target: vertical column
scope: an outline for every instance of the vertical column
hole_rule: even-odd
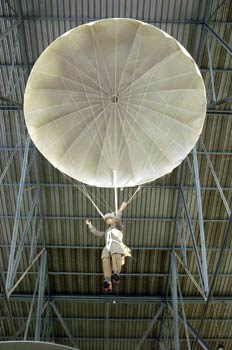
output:
[[[105,320],[104,331],[104,335],[105,339],[104,344],[104,349],[106,350],[110,348],[109,339],[108,341],[109,335],[109,316],[110,304],[107,302],[105,305],[106,321]]]
[[[203,281],[204,285],[204,291],[207,297],[209,291],[208,278],[207,265],[206,248],[205,241],[204,226],[203,222],[202,203],[200,185],[199,172],[197,156],[196,147],[194,147],[193,150],[193,157],[194,169],[195,181],[197,200],[198,211],[199,221],[200,234],[201,248],[202,268]]]
[[[173,318],[174,338],[174,348],[175,350],[179,350],[180,349],[179,344],[179,338],[178,319],[178,310],[177,291],[177,282],[176,263],[175,256],[173,252],[171,254],[171,267],[172,277],[171,282],[172,280],[171,287],[172,300],[173,314]]]
[[[35,338],[36,342],[40,340],[41,331],[42,315],[42,311],[44,298],[44,294],[46,283],[46,278],[47,258],[47,251],[45,250],[42,255],[41,258],[39,273],[39,285],[38,300],[36,316]]]
[[[212,98],[214,103],[216,103],[217,100],[216,95],[215,88],[214,77],[212,61],[211,49],[210,51],[208,36],[207,38],[207,46],[208,60],[210,72],[211,83],[212,87]]]

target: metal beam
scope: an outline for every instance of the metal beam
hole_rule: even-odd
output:
[[[41,340],[44,341],[49,342],[50,338],[51,328],[51,323],[52,323],[50,319],[50,307],[48,304],[48,307],[46,309],[46,314],[43,320],[42,316],[41,318],[41,322],[44,321],[43,323],[43,327],[41,336]]]
[[[207,107],[208,109],[214,107],[215,107],[217,99],[215,89],[215,87],[214,74],[212,66],[213,66],[212,62],[212,58],[211,51],[209,46],[209,42],[207,39],[207,49],[208,57],[208,61],[210,72],[211,83],[212,89],[213,104],[209,104]]]
[[[4,178],[10,166],[17,151],[17,146],[18,148],[19,144],[18,142],[16,146],[12,151],[13,151],[7,161],[7,163],[0,177],[0,185],[1,185]]]
[[[214,73],[232,73],[232,68],[228,67],[214,67],[212,68]],[[28,66],[26,64],[22,63],[15,63],[14,67],[20,69],[28,67],[30,69],[34,66],[35,62],[31,63],[29,63]],[[12,63],[0,63],[0,68],[10,68],[12,65]],[[203,67],[199,68],[201,72],[207,73],[211,70],[207,67]]]
[[[11,111],[18,110],[23,110],[23,106],[13,105],[1,105],[0,103],[0,112],[1,110],[4,111],[6,110],[7,111],[13,110]]]
[[[209,19],[213,17],[218,11],[225,3],[227,0],[222,0],[220,3],[219,0],[217,6],[214,11],[210,14]]]
[[[16,12],[20,20],[21,20],[21,24],[18,29],[18,33],[20,46],[22,58],[22,62],[28,67],[29,61],[28,56],[28,52],[27,48],[25,32],[24,23],[24,18],[22,9],[22,5],[21,0],[14,0],[14,4]],[[27,72],[29,75],[29,70],[27,67]]]
[[[83,272],[71,271],[73,272],[67,271],[49,271],[48,274],[50,276],[102,276],[102,272]],[[121,276],[130,277],[128,276],[135,277],[146,277],[150,278],[155,277],[160,277],[165,278],[169,276],[169,272],[154,272],[152,273],[120,273]],[[219,273],[217,277],[230,278],[232,277],[232,273]],[[188,269],[186,267],[186,273],[179,273],[177,274],[181,277],[185,277],[185,278],[189,277]],[[37,275],[37,272],[32,271],[27,273],[29,275]],[[199,273],[191,273],[191,276],[195,277],[199,277]],[[18,274],[16,275],[20,275],[24,274],[24,272],[20,271],[16,273]],[[214,276],[214,273],[208,273],[209,278],[210,277]],[[7,271],[3,271],[2,274],[7,274]],[[176,257],[180,257],[175,252]],[[182,266],[184,265],[182,261]],[[102,251],[102,246],[101,248],[99,247],[101,249]],[[203,290],[202,293],[204,294]]]
[[[20,217],[20,211],[22,203],[24,186],[25,183],[27,166],[30,140],[30,138],[28,134],[26,140],[25,145],[25,149],[22,167],[20,182],[19,190],[16,209],[14,220],[14,225],[13,229],[11,246],[9,260],[8,268],[8,272],[6,282],[6,290],[8,291],[11,289],[12,285],[12,274],[14,261],[14,257],[17,238],[18,234],[18,230]]]
[[[11,325],[13,333],[16,333],[16,329],[13,316],[12,307],[10,302],[7,296],[7,293],[5,285],[5,277],[1,269],[1,268],[3,265],[3,260],[2,255],[0,250],[0,287],[0,293],[4,298],[4,304],[3,306],[4,310],[8,316],[8,320],[9,318],[11,321]],[[0,317],[2,320],[1,316]]]
[[[230,235],[231,235],[232,229],[231,230],[232,224],[232,212],[228,220],[228,223],[226,228],[221,246],[221,250],[217,261],[215,270],[214,275],[211,281],[210,286],[209,293],[206,302],[204,306],[204,309],[202,314],[202,318],[196,335],[196,339],[194,345],[195,346],[198,339],[202,330],[202,326],[204,321],[204,319],[208,310],[209,304],[212,300],[212,297],[216,280],[220,266],[222,261],[224,250],[226,246]]]
[[[13,107],[23,108],[23,104],[22,103],[11,99],[5,96],[0,95],[0,99],[1,101],[9,103],[13,105]],[[2,106],[5,107],[11,107],[9,106],[5,105],[7,106]]]
[[[70,331],[66,323],[63,319],[57,307],[54,302],[50,302],[50,304],[57,317],[61,323],[62,326],[69,339],[74,347],[76,348],[76,342],[73,336],[72,336]]]
[[[186,231],[185,222],[182,223],[182,231],[181,229],[178,221],[176,221],[176,228],[179,242],[180,242],[181,249],[183,261],[185,267],[187,267],[187,257],[186,240]]]
[[[45,250],[41,256],[40,262],[39,277],[39,286],[38,299],[36,316],[35,335],[35,341],[40,341],[42,324],[42,312],[46,283],[46,279],[47,259],[47,251]]]
[[[194,250],[195,258],[197,266],[202,287],[204,287],[204,281],[203,277],[201,264],[198,248],[193,230],[192,226],[188,209],[185,198],[183,190],[181,188],[180,192],[181,194],[182,202],[184,206],[187,222],[188,223],[189,231],[193,246]]]
[[[109,315],[110,305],[111,304],[107,303],[105,305],[105,312],[106,316],[104,322],[104,335],[106,340],[110,339],[109,338],[110,331],[109,326]],[[110,348],[110,344],[106,341],[105,343],[104,341],[104,349],[106,350]]]
[[[207,265],[206,246],[205,242],[204,223],[203,218],[202,201],[201,194],[200,181],[198,163],[196,148],[195,146],[193,149],[193,155],[194,173],[196,189],[197,203],[199,219],[200,238],[201,248],[201,257],[202,265],[203,285],[204,291],[206,296],[207,296],[209,291],[208,278]]]
[[[202,147],[206,157],[207,161],[207,163],[210,169],[217,187],[220,194],[226,210],[228,215],[229,217],[231,213],[231,210],[225,196],[223,192],[218,178],[215,171],[212,163],[209,156],[205,146],[202,140],[202,138],[200,138],[200,142],[201,146]]]
[[[84,250],[102,250],[102,246],[92,246],[94,245],[89,246],[83,245],[85,246],[75,245],[61,245],[63,244],[58,245],[48,244],[50,245],[46,245],[46,249],[63,249]],[[133,250],[154,251],[172,251],[172,247],[164,246],[151,246],[153,247],[145,246],[131,246],[129,247]],[[207,251],[212,252],[217,252],[221,250],[221,248],[219,247],[207,247]],[[0,248],[6,249],[5,248],[10,248],[10,244],[0,244]],[[223,251],[232,252],[232,247],[228,247]],[[193,247],[186,247],[187,252],[188,251],[193,251]],[[31,245],[27,244],[25,244],[24,248],[29,249],[27,248],[31,248]],[[44,246],[43,244],[39,244],[38,243],[37,248],[43,248]],[[181,252],[181,247],[175,247],[175,250],[179,251],[180,250]],[[229,275],[231,274],[225,274],[227,275],[225,276]]]
[[[206,27],[202,26],[201,31],[199,45],[199,47],[196,61],[198,66],[200,67],[201,65],[204,49],[206,37],[206,33],[205,28]],[[206,0],[205,3],[204,13],[203,18],[202,20],[203,24],[207,22],[209,14],[210,4],[210,0]]]
[[[212,108],[216,106],[228,103],[232,103],[232,96],[229,96],[229,97],[221,99],[222,100],[216,101],[216,100],[212,103],[208,105],[208,108]]]
[[[110,317],[108,320],[111,322],[147,322],[152,321],[152,319],[147,317],[135,318],[134,317],[128,318],[115,317],[115,318]],[[99,322],[97,321],[106,321],[107,319],[106,317],[77,317],[74,316],[70,317],[63,317],[64,320],[68,322],[69,321],[75,321],[77,322],[82,321],[86,322],[93,321]],[[210,322],[208,323],[217,322],[226,322],[231,323],[231,319],[229,318],[217,318],[207,317],[206,319],[205,317],[205,322]],[[0,319],[2,320],[13,319],[11,320],[23,321],[27,320],[27,316],[0,316]],[[200,322],[201,318],[188,317],[188,321],[195,322]],[[160,316],[157,320],[157,322],[162,322],[162,316]],[[34,314],[31,318],[31,320],[36,320],[36,315]],[[42,317],[43,321],[46,321],[46,315]],[[48,311],[49,307],[45,309]],[[56,319],[54,319],[58,322],[60,321]]]
[[[85,22],[90,22],[100,20],[103,18],[89,17],[79,17],[81,16],[73,17],[69,16],[65,17],[59,16],[61,17],[51,16],[53,17],[41,16],[25,16],[22,18],[26,21],[39,21],[43,20],[48,21],[65,21],[63,20],[70,21],[76,21],[74,22],[80,21],[84,23]],[[203,23],[202,21],[196,20],[158,20],[146,19],[147,24],[148,23],[157,24],[167,23],[178,24],[195,24],[202,25]],[[13,16],[0,16],[0,19],[4,20],[11,19],[16,19],[19,17]],[[137,18],[137,20],[145,21],[144,20],[144,18]],[[222,23],[218,21],[217,21],[213,21],[210,23]],[[224,23],[228,23],[227,21]]]
[[[41,254],[43,253],[44,249],[42,249],[37,255],[31,264],[32,265],[29,265],[25,271],[17,281],[13,287],[8,292],[8,297],[10,297],[10,296],[17,287],[28,273],[29,271],[37,260],[38,260]]]
[[[39,220],[39,223],[37,228],[36,230],[37,217],[34,217],[32,228],[32,233],[31,244],[29,260],[29,264],[31,264],[35,256],[37,246],[39,237],[42,227],[42,219]],[[25,249],[25,244],[24,247]]]
[[[40,187],[47,188],[52,188],[56,187],[61,188],[76,188],[81,187],[81,185],[69,183],[40,183]],[[179,185],[144,185],[143,188],[146,189],[152,189],[173,190],[177,190],[181,189]],[[206,152],[210,155],[223,156],[232,156],[232,152],[227,151],[223,152],[218,152],[208,151]],[[2,183],[1,186],[4,187],[16,187],[20,185],[20,184],[16,182],[11,182],[13,183]],[[38,186],[36,182],[25,182],[25,187],[33,188]],[[201,190],[218,190],[218,187],[208,186],[203,186],[202,185]],[[191,190],[195,190],[195,186],[189,185],[184,185],[183,184],[182,189]],[[15,149],[14,147],[4,148],[0,147],[0,151],[14,151]],[[224,187],[221,187],[223,190],[232,191],[232,187]],[[205,155],[205,151],[197,151],[198,156],[199,155]],[[24,148],[20,148],[15,151],[24,151]],[[28,150],[33,152],[34,147]]]
[[[212,34],[213,36],[222,46],[231,56],[232,52],[232,49],[218,34],[206,23],[204,23],[204,26],[208,32]]]
[[[17,252],[15,258],[13,262],[13,265],[11,273],[11,277],[9,280],[10,285],[12,286],[15,278],[20,261],[23,251],[26,238],[32,220],[32,216],[36,206],[37,206],[38,202],[39,195],[39,191],[38,189],[34,195],[33,201],[26,221],[22,235],[22,236],[20,239],[20,243],[19,243]],[[31,260],[30,265],[32,262]]]
[[[16,21],[14,24],[9,27],[4,31],[1,33],[0,34],[0,42],[12,31],[19,26],[20,23],[21,25],[21,19],[18,19],[18,17],[14,17],[14,18]]]
[[[169,222],[171,223],[176,221],[176,219],[175,218],[167,217],[145,217],[135,218],[129,217],[125,218],[124,216],[123,221],[129,222],[131,221],[135,222],[146,221],[151,222],[155,221],[164,222]],[[95,217],[85,216],[44,216],[43,219],[46,220],[83,220],[90,219],[94,221],[100,221],[103,220],[99,217],[93,216]],[[213,223],[211,222],[219,223],[223,223],[227,222],[227,219],[214,218],[212,219],[205,218],[204,221],[206,223]],[[15,215],[0,215],[0,219],[15,219]],[[198,218],[191,218],[189,217],[190,224],[191,223],[198,222]],[[27,217],[28,216],[22,215],[18,218],[21,219],[27,219]],[[32,216],[33,219],[36,216]],[[37,217],[40,218],[40,216]]]
[[[197,334],[195,330],[193,328],[189,323],[189,322],[186,321],[186,324],[189,332],[193,337],[195,339],[197,338]],[[198,337],[197,341],[201,347],[205,350],[210,350],[209,346],[206,344],[204,340]],[[185,323],[184,319],[180,313],[178,313],[178,317],[181,323],[184,324],[185,324]]]
[[[106,339],[103,337],[73,337],[75,341],[82,342],[95,342],[99,341],[100,342],[104,342]],[[122,337],[120,338],[116,337],[112,338],[113,337],[109,338],[109,342],[125,342],[132,341],[134,342],[139,340],[141,338],[137,337]],[[69,338],[67,337],[59,337],[57,336],[53,339],[57,342],[65,342],[69,340]],[[204,340],[210,342],[214,342],[218,343],[219,340],[218,337],[206,338],[205,336]],[[145,339],[145,342],[156,342],[160,340],[158,337],[151,337],[153,338],[149,338]],[[232,338],[228,336],[229,337],[223,337],[223,341],[228,342],[232,342]],[[1,336],[2,341],[3,340],[9,340],[9,337],[5,336]],[[186,338],[179,338],[180,343],[181,342],[186,342]],[[23,340],[22,337],[17,337],[16,340]],[[190,341],[193,342],[196,340],[194,338],[190,338]],[[35,340],[31,337],[28,337],[28,340]]]
[[[53,294],[49,295],[45,295],[44,298],[46,301],[51,299],[55,302],[67,302],[86,303],[103,304],[108,303],[115,304],[119,303],[120,304],[159,304],[166,302],[165,296],[149,296],[145,295],[140,297],[138,296],[122,296],[94,295],[96,296],[88,295],[83,295],[61,294]],[[232,296],[224,295],[219,296],[214,296],[211,302],[213,304],[232,304]],[[205,304],[205,300],[201,297],[188,295],[190,296],[184,296],[183,299],[184,304]],[[31,294],[18,294],[11,294],[10,300],[14,301],[27,302],[31,302],[33,295]],[[4,302],[4,296],[0,293],[0,302]],[[172,302],[171,301],[171,298],[167,296],[167,302]],[[180,302],[180,298],[178,296],[178,303]]]
[[[178,317],[178,307],[177,288],[177,279],[176,262],[174,253],[172,251],[171,256],[171,291],[172,299],[173,319],[174,339],[174,348],[175,350],[179,350],[179,336]]]
[[[26,72],[27,72],[27,69],[24,69],[23,71],[17,79],[18,80],[14,83],[13,84],[13,80],[12,80],[10,81],[8,86],[8,90],[6,94],[7,96],[10,95],[11,95],[12,91],[15,90],[15,89],[20,83],[24,77]],[[12,68],[12,79],[13,79],[13,66]]]
[[[32,319],[33,307],[34,307],[35,297],[37,292],[39,281],[39,275],[37,275],[37,277],[34,289],[33,297],[31,303],[30,308],[27,319],[26,324],[26,328],[24,334],[24,340],[27,340],[28,331],[29,329],[30,323]]]
[[[16,62],[16,58],[17,52],[19,48],[19,41],[17,37],[11,54],[12,63],[11,68],[9,74],[9,78],[7,84],[6,90],[4,95],[8,98],[12,91],[13,87],[12,88],[13,82],[13,78],[14,66]]]
[[[228,110],[221,110],[209,109],[206,111],[207,117],[212,117],[216,115],[217,116],[232,116],[232,111],[227,109]],[[8,110],[6,111],[13,110],[23,110],[23,105],[21,104],[13,104],[12,102],[12,105],[0,105],[0,110]]]
[[[155,323],[158,319],[159,316],[163,310],[165,305],[166,304],[162,303],[156,313],[154,317],[150,323],[149,324],[143,336],[136,347],[135,346],[135,350],[139,350],[143,344],[146,339],[147,339],[148,335],[153,328]]]
[[[23,16],[24,21],[66,21],[73,21],[78,22],[76,21],[86,22],[95,21],[103,19],[101,16],[101,18],[91,17],[83,17],[77,16],[73,17],[69,16],[64,17],[60,16],[59,17],[55,16]],[[201,20],[166,20],[146,19],[147,24],[148,23],[157,24],[187,24],[198,25],[202,25],[205,23]],[[209,20],[208,23],[216,25],[231,25],[232,21],[220,20]],[[0,20],[7,20],[18,19],[18,17],[16,16],[0,16]],[[137,20],[145,21],[144,20],[144,18],[137,18]]]
[[[183,262],[175,251],[174,250],[174,254],[178,261],[184,269],[188,275],[190,279],[194,284],[205,300],[205,298],[206,298],[204,290],[201,288],[196,280],[193,276],[193,275],[184,264]]]

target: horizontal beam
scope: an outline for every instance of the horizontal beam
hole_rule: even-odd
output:
[[[21,108],[23,108],[23,104],[21,102],[13,100],[5,96],[0,95],[0,100],[4,102],[8,103],[14,106]]]
[[[148,322],[152,320],[151,318],[143,318],[145,317],[137,318],[121,318],[117,317],[113,318],[99,317],[61,317],[66,321],[77,321],[75,322],[84,321],[103,321],[103,322],[108,320],[114,322]],[[11,316],[13,317],[7,316],[0,316],[0,320],[7,320],[9,319],[21,321],[25,321],[29,318],[28,317],[22,316]],[[209,318],[205,318],[205,322],[227,322],[231,323],[231,319],[229,318],[217,318],[207,317]],[[188,317],[187,320],[191,322],[200,322],[201,320],[200,318]],[[31,320],[36,320],[36,316],[32,316]],[[157,321],[162,321],[162,317],[158,317]],[[42,321],[46,319],[46,317],[42,317]],[[60,321],[56,318],[54,318],[54,321]],[[169,315],[170,319],[173,319],[170,317]]]
[[[5,111],[18,110],[23,110],[23,107],[22,106],[12,105],[1,105],[0,103],[0,110],[4,111],[7,110]]]
[[[67,245],[58,245],[46,244],[46,249],[64,249],[85,250],[102,250],[102,246],[87,246]],[[154,251],[171,251],[174,249],[171,247],[166,247],[152,246],[154,247],[146,246],[130,246],[131,250],[136,251],[134,250]],[[217,252],[221,250],[221,248],[219,247],[207,247],[207,252]],[[0,244],[0,248],[7,249],[5,248],[10,248],[10,244]],[[193,247],[186,247],[187,252],[188,251],[193,251]],[[230,252],[232,252],[232,247],[230,248],[225,248],[225,251]],[[44,248],[44,245],[40,244],[37,244],[37,248]],[[31,249],[31,245],[27,245],[25,244],[24,248],[29,249]],[[176,252],[177,250],[181,251],[181,247],[175,247]]]
[[[217,116],[232,116],[232,110],[222,110],[212,109],[208,109],[206,112],[208,117],[212,117],[216,115]],[[14,110],[19,110],[23,111],[23,107],[19,105],[1,105],[0,103],[0,110],[7,110],[5,111]],[[23,117],[23,114],[22,115]]]
[[[112,338],[112,337],[107,338],[99,337],[73,337],[73,339],[79,342],[86,342],[84,341],[90,342],[94,342],[98,341],[103,342],[101,341],[106,341],[114,342],[137,341],[141,339],[140,337],[122,337],[120,338],[116,337]],[[232,337],[222,337],[224,338],[214,337],[210,338],[204,337],[204,341],[209,342],[219,342],[219,340],[223,340],[223,342],[232,342]],[[69,341],[69,337],[57,337],[55,336],[53,340],[57,342]],[[148,342],[158,342],[156,341],[161,339],[159,337],[155,338],[153,337],[147,338],[143,341]],[[1,336],[1,340],[9,340],[9,336]],[[186,343],[186,337],[182,338],[179,338],[180,341]],[[13,339],[16,340],[23,340],[23,337],[17,337]],[[195,342],[195,338],[193,338],[189,337],[189,340],[193,342],[194,340]],[[33,340],[35,339],[31,337],[27,337],[27,340]],[[166,338],[164,339],[168,339],[172,341],[172,338]]]
[[[102,250],[102,246],[90,246],[84,245],[86,246],[68,245],[64,245],[46,244],[46,249],[64,249],[85,250]],[[133,251],[137,250],[141,250],[148,251],[148,250],[153,251],[172,251],[173,249],[172,247],[156,246],[130,246],[130,247]],[[221,251],[221,247],[207,247],[207,251],[210,252],[216,252]],[[7,249],[5,248],[10,248],[11,244],[6,244],[2,243],[4,244],[0,244],[0,248]],[[27,249],[31,249],[31,245],[25,243],[24,248]],[[186,251],[193,251],[193,247],[185,247]],[[232,252],[232,247],[225,248],[225,251]],[[37,244],[37,248],[44,248],[44,245],[40,244]],[[181,251],[182,247],[175,247],[175,251]],[[18,247],[18,245],[15,246]]]
[[[62,16],[56,17],[58,16],[47,17],[49,16],[23,16],[23,20],[26,21],[42,21],[40,20],[49,21],[79,21],[86,22],[95,21],[107,18],[108,17],[101,17],[97,18],[93,17],[83,17],[65,16],[67,17]],[[199,25],[203,25],[205,22],[201,20],[155,20],[144,18],[137,18],[137,20],[144,21],[148,23],[155,24],[184,24]],[[215,24],[222,25],[231,25],[232,21],[228,21],[222,20],[218,21],[214,20],[210,20],[206,23],[217,25]],[[0,20],[7,20],[18,19],[18,17],[14,16],[0,16]]]
[[[147,295],[139,296],[129,296],[95,295],[91,295],[53,294],[45,295],[45,300],[52,300],[56,302],[65,302],[84,303],[103,304],[107,303],[116,304],[159,304],[163,302],[170,302],[172,298],[168,297],[156,296],[145,296]],[[205,304],[205,300],[199,296],[183,296],[182,299],[184,304]],[[31,302],[33,295],[31,294],[13,294],[9,297],[11,301],[26,302]],[[224,295],[226,296],[220,295],[222,296],[216,296],[212,299],[211,304],[232,304],[232,296]],[[4,295],[0,294],[0,303],[5,301]],[[182,301],[178,296],[178,304]]]
[[[80,220],[84,220],[91,219],[89,220],[99,221],[103,219],[101,217],[85,216],[42,216],[44,217],[36,216],[31,217],[34,218],[46,220],[71,220],[75,221]],[[127,222],[134,221],[138,222],[141,221],[146,221],[151,222],[155,221],[162,222],[176,222],[176,218],[166,217],[140,217],[142,218],[136,217],[137,218],[131,217],[126,217],[122,220]],[[206,223],[208,222],[213,223],[211,222],[218,223],[223,223],[229,221],[226,219],[209,219],[205,218],[204,221]],[[0,215],[0,219],[13,219],[16,217],[13,215]],[[22,214],[19,218],[24,220],[27,219],[27,216],[23,215]],[[191,218],[190,221],[193,222],[198,222],[198,218]]]
[[[50,271],[49,270],[48,275],[53,276],[102,276],[102,272],[80,272],[72,271],[74,272],[66,271]],[[170,276],[168,272],[164,273],[158,272],[154,272],[156,273],[121,273],[120,276],[130,277],[166,277]],[[230,278],[232,277],[232,273],[219,273],[218,272],[217,277]],[[33,275],[37,276],[39,272],[35,271],[31,271],[26,274],[28,275]],[[180,277],[184,277],[189,278],[189,275],[185,273],[178,273],[179,278]],[[191,273],[191,276],[195,277],[199,277],[199,273]],[[20,275],[24,274],[24,271],[17,271],[16,275]],[[214,273],[208,273],[209,278],[210,277],[214,276]],[[7,271],[2,271],[3,274],[7,274]]]
[[[50,17],[46,16],[24,16],[23,19],[25,21],[42,21],[40,20],[49,21],[75,21],[88,22],[100,20],[106,18],[104,17],[97,18],[91,17],[74,17],[66,16],[68,17],[60,16],[61,17],[54,16]],[[203,25],[204,23],[203,21],[193,20],[162,20],[164,21],[158,20],[152,20],[146,19],[142,18],[144,19],[137,19],[149,23],[163,24],[162,23],[184,24]],[[0,16],[0,20],[14,20],[19,18],[15,16]],[[219,22],[217,21],[208,22],[214,24]],[[226,21],[225,23],[230,23]]]
[[[232,73],[232,68],[228,67],[221,68],[215,67],[212,68],[213,72],[218,73]],[[25,68],[29,68],[31,69],[35,63],[36,62],[34,62],[27,65],[22,63],[16,63],[14,64],[14,68],[20,68],[24,69]],[[0,68],[12,68],[12,64],[8,63],[0,63]],[[210,69],[207,67],[204,67],[200,68],[200,71],[206,73],[206,72],[210,72]]]
[[[13,151],[20,152],[24,152],[26,148],[22,147],[6,146],[2,146],[0,149],[1,152]],[[232,155],[232,152],[230,151],[208,151],[206,152],[210,155],[223,156],[227,155],[230,156]],[[150,187],[165,188],[169,186],[161,185],[153,185],[145,184],[141,187]],[[205,155],[205,152],[203,151],[197,151],[197,154],[200,155]],[[30,146],[29,151],[33,152],[35,149],[35,147],[31,147]],[[179,188],[179,186],[171,186],[169,187],[175,188]],[[8,185],[17,185],[17,183],[12,183]],[[44,184],[48,186],[52,186],[54,184]],[[76,187],[76,185],[72,184],[70,184],[71,186]],[[58,184],[61,185],[61,186],[66,184]],[[193,186],[190,188],[194,188],[194,186]]]
[[[215,115],[219,116],[219,115],[223,116],[225,115],[232,116],[232,110],[221,110],[213,109],[209,109],[206,111],[207,115],[207,116],[211,116],[211,117]]]
[[[49,188],[76,188],[80,187],[81,189],[81,185],[69,183],[42,183],[41,182],[40,187]],[[155,189],[172,190],[179,190],[181,186],[165,185],[144,185],[143,188]],[[205,190],[214,191],[214,190],[218,191],[218,187],[214,186],[203,186],[202,185],[201,190]],[[15,187],[21,185],[18,183],[1,183],[0,186],[5,187]],[[26,183],[25,186],[27,188],[35,188],[38,186],[37,183]],[[183,191],[184,190],[195,190],[195,186],[182,186]],[[232,191],[232,187],[222,187],[221,186],[222,190],[228,191]],[[226,152],[224,155],[228,155]],[[12,150],[13,152],[13,147]]]
[[[124,338],[126,337],[119,338],[115,337],[115,338],[88,337],[82,338],[84,337],[73,337],[73,339],[78,341],[85,342],[83,341],[92,342],[100,341],[100,342],[104,341],[109,342],[110,340],[111,344],[113,342],[137,341],[140,339],[139,337],[135,338]],[[210,342],[214,342],[218,343],[221,340],[222,343],[227,342],[232,342],[232,337],[224,338],[215,337],[217,338],[204,338],[205,341]],[[53,341],[57,342],[65,342],[69,341],[69,337],[52,337]],[[154,338],[148,338],[143,341],[147,342],[153,342],[160,341],[160,337]],[[3,341],[5,340],[9,340],[9,336],[1,336],[1,340]],[[186,343],[186,338],[179,338],[180,341]],[[23,340],[23,337],[17,337],[13,339],[16,340]],[[34,341],[34,337],[27,337],[27,340],[31,340]],[[189,338],[189,339],[192,343],[195,339],[196,338]],[[165,338],[171,340],[173,340],[170,338]]]

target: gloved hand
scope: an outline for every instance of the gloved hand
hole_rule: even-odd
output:
[[[90,220],[88,218],[86,221],[86,225],[88,225],[88,226],[92,224]]]

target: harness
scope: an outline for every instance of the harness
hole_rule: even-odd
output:
[[[123,235],[121,231],[115,228],[109,228],[106,233],[107,233],[106,238],[106,247],[109,252],[112,244],[112,242],[114,242],[121,244],[122,243],[122,239]]]

